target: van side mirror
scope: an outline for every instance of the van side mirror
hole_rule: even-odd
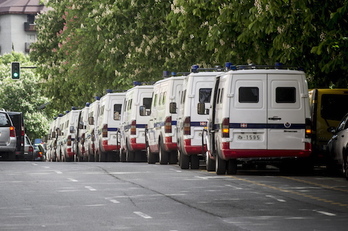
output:
[[[337,133],[336,132],[336,131],[335,127],[329,126],[331,127],[328,127],[327,131],[333,134]]]
[[[177,110],[177,106],[176,102],[171,102],[169,105],[169,112],[172,114],[176,114],[177,113],[176,108]]]
[[[197,113],[200,115],[204,115],[206,112],[205,107],[205,103],[198,103],[197,106]]]

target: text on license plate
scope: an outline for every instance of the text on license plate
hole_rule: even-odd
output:
[[[261,140],[261,135],[259,134],[238,134],[237,137],[238,140]]]

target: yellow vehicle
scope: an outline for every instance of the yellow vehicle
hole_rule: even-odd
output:
[[[326,146],[328,142],[332,137],[332,133],[327,129],[330,127],[334,127],[336,128],[341,120],[348,111],[348,89],[310,89],[309,92],[312,126],[312,151],[315,163],[320,164],[325,164],[326,158]]]

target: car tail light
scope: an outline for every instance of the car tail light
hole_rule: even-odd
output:
[[[32,146],[29,146],[28,152],[31,153],[33,153],[34,150]]]
[[[107,137],[108,135],[108,125],[106,124],[104,124],[102,130],[102,137]]]
[[[11,126],[9,127],[10,131],[10,137],[16,137],[15,127],[13,126]]]
[[[223,122],[222,123],[222,131],[221,129],[222,133],[222,137],[225,138],[229,138],[229,118],[224,118]]]
[[[184,121],[183,127],[184,131],[184,135],[191,135],[191,122],[190,117],[186,117]]]
[[[136,135],[136,120],[134,120],[131,122],[130,133],[132,135]]]
[[[37,157],[42,157],[43,154],[40,150],[37,155],[39,156]]]
[[[72,141],[71,136],[70,134],[67,139],[67,146],[71,146]]]
[[[166,116],[165,125],[165,133],[172,133],[172,118],[173,117],[169,116],[167,118]]]
[[[311,138],[312,133],[311,120],[308,118],[306,118],[305,133],[305,138]]]

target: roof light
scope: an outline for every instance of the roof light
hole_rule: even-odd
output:
[[[133,85],[136,86],[141,86],[142,84],[142,82],[138,81],[133,81]]]
[[[111,89],[106,89],[106,93],[113,93],[113,90]]]
[[[192,65],[191,68],[191,72],[195,72],[194,73],[198,72],[199,65]]]

